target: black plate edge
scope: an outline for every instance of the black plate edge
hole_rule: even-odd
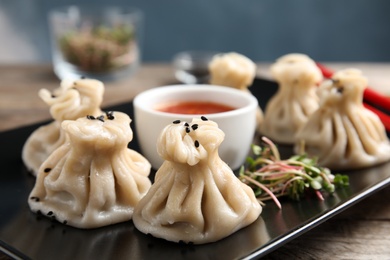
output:
[[[275,238],[264,247],[252,253],[244,258],[242,259],[255,259],[259,257],[263,257],[273,251],[289,242],[295,238],[307,232],[328,220],[334,216],[347,209],[373,194],[381,190],[390,185],[390,178],[388,178],[370,187],[361,193],[355,196],[349,200],[324,213],[324,214],[319,217],[308,220],[306,223],[289,233],[280,237]]]

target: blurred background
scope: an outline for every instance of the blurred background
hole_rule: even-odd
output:
[[[319,61],[390,61],[390,1],[386,0],[229,0],[197,0],[193,1],[173,0],[156,1],[134,0],[114,0],[110,1],[94,0],[85,1],[43,0],[0,0],[0,63],[47,63],[51,61],[50,47],[47,20],[47,13],[51,8],[72,4],[104,4],[133,6],[142,10],[145,16],[142,49],[144,62],[159,62],[170,61],[175,53],[185,50],[210,50],[223,52],[234,51],[241,53],[256,61],[273,61],[280,56],[292,52],[304,53]]]

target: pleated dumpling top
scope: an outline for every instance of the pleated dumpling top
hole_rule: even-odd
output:
[[[56,148],[63,144],[65,140],[64,135],[61,130],[61,123],[65,120],[74,120],[87,115],[92,115],[99,116],[102,112],[100,108],[103,99],[104,87],[103,82],[91,79],[81,79],[76,81],[62,80],[60,87],[51,92],[45,89],[39,90],[39,95],[44,102],[50,107],[50,113],[54,121],[40,127],[33,132],[25,142],[22,152],[22,158],[25,165],[32,175],[36,176],[40,166]]]

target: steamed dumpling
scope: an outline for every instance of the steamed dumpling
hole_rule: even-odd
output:
[[[231,52],[232,53],[219,54],[215,55],[211,61],[209,65],[210,77],[210,84],[215,85],[226,86],[238,89],[244,91],[251,93],[248,89],[251,85],[256,75],[256,64],[251,60],[247,57],[239,53]],[[257,125],[260,125],[263,119],[263,113],[260,107],[258,107],[256,118],[257,122]]]
[[[362,103],[363,99],[363,92],[367,85],[367,79],[362,75],[361,71],[354,69],[347,69],[335,73],[331,80],[325,81],[318,90],[321,100],[319,109],[310,116],[306,124],[298,133],[296,137],[297,139],[296,150],[302,144],[309,155],[318,157],[318,161],[320,165],[334,169],[353,169],[371,166],[390,160],[390,146],[384,126],[376,114],[365,108]]]
[[[317,84],[322,81],[322,74],[316,65],[314,61],[304,54],[288,54],[278,59],[271,67],[271,72],[274,78],[279,83],[279,88],[277,92],[269,101],[265,109],[264,120],[260,127],[260,132],[274,141],[280,143],[293,144],[295,140],[295,135],[300,128],[305,124],[308,118],[318,107],[319,100],[316,92]]]
[[[133,216],[133,221],[137,229],[146,234],[176,242],[182,241],[200,244],[217,241],[254,222],[263,210],[255,197],[253,190],[237,178],[227,164],[221,160],[218,154],[218,149],[224,138],[224,133],[218,128],[217,124],[202,117],[202,119],[195,119],[189,124],[185,122],[176,121],[169,125],[162,131],[157,144],[158,152],[165,161],[156,174],[155,181],[149,191],[136,207]]]
[[[24,145],[22,152],[22,158],[24,163],[35,177],[40,166],[54,150],[64,143],[65,139],[64,135],[61,131],[61,122],[65,120],[74,120],[87,115],[99,115],[103,112],[99,109],[103,99],[104,87],[103,83],[99,81],[90,79],[82,79],[74,81],[63,80],[59,88],[55,89],[52,93],[45,89],[39,90],[39,95],[46,104],[50,106],[50,112],[54,121],[35,130],[29,137]]]
[[[218,54],[213,58],[209,65],[209,70],[211,75],[210,84],[214,85],[227,86],[243,90],[247,89],[252,83],[256,74],[256,67],[255,63],[245,56],[234,52],[230,52],[232,53]]]
[[[53,152],[43,163],[39,169],[36,182],[28,201],[31,210],[54,218],[59,221],[78,228],[94,228],[130,220],[135,206],[152,185],[148,177],[151,167],[150,163],[141,155],[135,151],[127,148],[128,143],[132,140],[133,134],[130,125],[131,120],[126,114],[118,112],[109,112],[98,117],[89,116],[81,118],[75,121],[67,120],[62,123],[62,128],[66,136],[66,141]]]

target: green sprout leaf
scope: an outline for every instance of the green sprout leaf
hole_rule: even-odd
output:
[[[256,154],[258,157],[261,153],[262,152],[262,148],[260,146],[256,145],[253,144],[252,146],[252,150],[255,156]]]
[[[336,186],[341,187],[345,186],[349,186],[349,177],[346,175],[336,174],[334,178],[334,182]]]

